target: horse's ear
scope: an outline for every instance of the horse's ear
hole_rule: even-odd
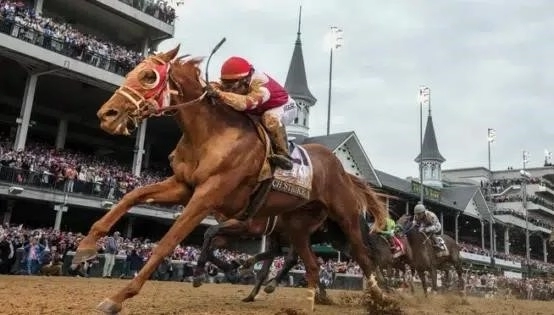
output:
[[[163,59],[164,61],[168,62],[172,61],[176,57],[178,53],[180,48],[180,44],[179,43],[176,47],[166,52],[161,54],[159,57]]]
[[[182,63],[187,63],[191,64],[196,65],[200,64],[205,58],[206,57],[202,56],[193,57],[189,55],[187,55],[177,58],[180,59]]]
[[[197,65],[203,62],[206,57],[204,56],[197,56],[192,58],[191,57],[190,62],[195,64]]]

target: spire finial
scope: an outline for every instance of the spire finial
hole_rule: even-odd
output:
[[[430,118],[431,114],[431,98],[429,95],[428,106],[428,115]]]
[[[300,39],[301,33],[301,29],[302,13],[302,5],[300,5],[299,8],[299,13],[298,24],[298,28],[297,33],[298,39]]]

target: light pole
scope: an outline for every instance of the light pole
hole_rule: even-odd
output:
[[[423,172],[423,104],[430,106],[430,88],[425,86],[420,86],[419,91],[418,99],[420,112],[420,145],[419,168],[420,193],[419,203],[423,205],[424,201]]]
[[[488,187],[487,191],[488,195],[488,201],[492,206],[492,180],[491,157],[491,144],[495,141],[496,135],[496,131],[492,128],[488,128],[488,168],[489,172]],[[490,255],[491,263],[495,264],[494,263],[494,254],[496,250],[494,243],[495,239],[494,238],[493,223],[494,213],[490,213],[489,228],[490,239],[489,240],[490,244],[489,249],[490,247]]]
[[[343,31],[336,26],[331,26],[328,36],[330,53],[329,68],[328,96],[327,123],[326,135],[330,135],[331,111],[332,86],[333,55],[334,51],[342,46],[343,36],[342,37]]]
[[[526,166],[529,160],[529,153],[525,150],[523,150],[522,160],[523,164],[523,168],[520,172],[522,179],[522,203],[524,211],[525,219],[525,237],[526,259],[526,265],[529,266],[530,256],[530,245],[529,224],[528,220],[527,197],[527,192],[526,188],[527,180],[531,178],[530,173],[526,171]],[[529,272],[529,267],[528,270]]]

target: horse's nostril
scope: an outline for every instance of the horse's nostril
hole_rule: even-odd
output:
[[[104,115],[104,117],[111,117],[116,116],[118,115],[118,111],[113,109],[109,109],[111,110],[106,111]]]

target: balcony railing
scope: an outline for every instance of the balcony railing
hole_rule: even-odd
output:
[[[130,189],[123,184],[116,182],[110,184],[103,181],[82,181],[76,179],[72,180],[59,176],[57,176],[49,172],[37,172],[14,168],[0,166],[0,182],[4,182],[16,186],[37,188],[44,191],[49,191],[54,193],[79,195],[114,201],[119,201]],[[159,205],[143,205],[141,206],[152,208],[162,208],[169,210],[177,211],[178,207],[170,207]]]
[[[66,56],[119,75],[124,76],[136,66],[127,60],[119,60],[105,56],[99,54],[86,48],[86,46],[68,42],[64,42],[63,38],[57,38],[23,25],[18,24],[11,20],[0,17],[0,32],[37,46],[44,48],[56,53]]]
[[[175,15],[175,10],[168,6],[165,13],[163,10],[165,9],[160,8],[154,1],[138,0],[119,0],[119,1],[128,5],[155,18],[161,21],[170,25],[174,25]]]

